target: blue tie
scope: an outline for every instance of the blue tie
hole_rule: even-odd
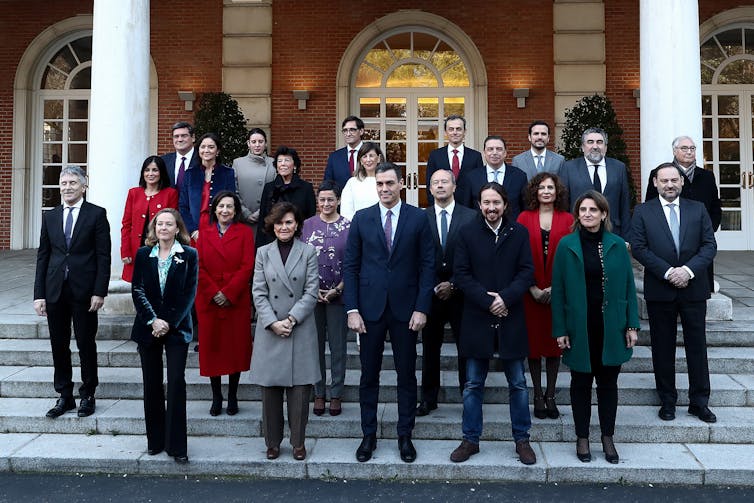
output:
[[[494,182],[499,183],[498,175],[499,171],[497,170],[493,170],[493,172]]]
[[[680,232],[678,216],[675,209],[676,204],[674,203],[668,204],[669,211],[669,215],[670,229],[676,249],[678,255],[680,252]]]
[[[65,223],[64,232],[67,248],[70,248],[71,238],[72,238],[73,218],[73,213],[74,207],[67,207],[68,213]]]
[[[441,212],[441,218],[440,237],[441,245],[444,251],[446,245],[448,230],[447,216],[447,212],[444,208]]]

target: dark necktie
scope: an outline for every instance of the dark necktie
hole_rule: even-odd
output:
[[[179,167],[178,175],[176,181],[176,187],[181,187],[182,185],[185,173],[185,165],[186,157],[184,156],[185,157],[181,157],[181,163]]]
[[[355,164],[354,159],[355,149],[350,149],[349,160],[349,168],[352,175],[353,173],[355,168]]]
[[[456,179],[457,180],[460,170],[460,161],[458,155],[458,151],[457,149],[453,149],[452,170],[453,174]]]
[[[71,238],[72,240],[73,218],[73,213],[74,207],[67,207],[68,212],[65,223],[64,230],[64,234],[67,248],[70,248]]]
[[[441,212],[440,240],[443,250],[445,249],[446,245],[448,230],[447,216],[447,212],[444,208]]]
[[[392,246],[392,211],[388,210],[386,215],[386,219],[384,227],[385,238],[388,251],[390,251]]]
[[[597,192],[602,193],[602,186],[601,181],[598,174],[598,165],[593,165],[593,184],[594,188]]]

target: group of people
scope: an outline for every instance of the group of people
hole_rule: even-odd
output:
[[[539,120],[529,126],[530,149],[506,163],[506,143],[500,135],[486,137],[481,154],[465,145],[466,120],[452,115],[444,123],[449,145],[432,151],[426,164],[430,206],[424,211],[401,201],[403,170],[385,159],[378,144],[363,140],[364,122],[350,115],[341,124],[346,146],[332,153],[318,190],[298,175],[302,163],[296,151],[282,145],[270,159],[265,132],[255,128],[248,135],[249,153],[228,167],[220,162],[221,141],[211,132],[194,141],[193,126],[181,121],[172,128],[175,153],[145,158],[137,186],[128,192],[122,225],[123,279],[131,282],[136,315],[132,331],[142,362],[148,454],[167,453],[179,463],[187,463],[185,366],[189,345],[198,326],[200,374],[211,379],[211,415],[237,414],[240,373],[251,369],[249,381],[262,387],[263,427],[268,459],[278,458],[284,433],[283,402],[286,398],[293,458],[306,459],[305,435],[312,395],[314,415],[341,414],[348,329],[358,336],[361,367],[359,397],[363,438],[355,453],[359,462],[368,462],[377,446],[377,410],[384,345],[389,335],[397,375],[398,447],[402,461],[413,462],[417,454],[411,438],[416,418],[437,409],[440,390],[440,356],[446,323],[450,325],[458,351],[458,384],[463,398],[462,441],[449,458],[460,463],[479,452],[485,384],[491,359],[498,359],[508,382],[511,423],[516,452],[523,464],[534,464],[537,457],[529,442],[531,422],[525,367],[527,359],[533,387],[533,414],[541,419],[560,417],[554,394],[561,360],[571,369],[570,395],[577,438],[576,455],[584,462],[591,460],[589,437],[592,383],[596,380],[601,439],[606,460],[616,464],[620,458],[613,442],[618,400],[617,376],[636,344],[639,322],[630,251],[645,267],[645,289],[661,420],[675,418],[675,319],[682,316],[690,380],[689,413],[712,423],[704,322],[720,207],[712,174],[695,166],[694,141],[684,136],[673,141],[675,160],[653,170],[651,184],[658,192],[630,213],[627,171],[621,162],[607,157],[607,133],[589,127],[582,136],[583,157],[568,161],[548,149],[549,125]],[[38,258],[34,308],[49,319],[58,401],[47,415],[53,419],[75,408],[69,350],[71,318],[82,361],[81,418],[95,411],[97,311],[104,302],[110,270],[109,228],[104,210],[83,200],[87,180],[81,168],[65,167],[59,180],[63,204],[44,215]],[[423,348],[421,396],[417,395],[416,346],[420,332]],[[326,387],[325,342],[330,348],[331,386]],[[167,360],[167,397],[163,390],[163,347]],[[685,183],[703,203],[680,195]],[[227,402],[220,381],[228,375]]]

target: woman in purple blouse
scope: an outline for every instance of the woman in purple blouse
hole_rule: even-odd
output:
[[[320,283],[317,303],[314,314],[318,333],[321,379],[315,386],[314,414],[320,416],[325,413],[326,389],[325,338],[329,341],[331,357],[331,381],[329,414],[334,417],[341,413],[341,398],[344,386],[346,359],[346,350],[347,328],[341,296],[343,292],[342,266],[350,224],[349,220],[338,213],[338,208],[340,201],[340,190],[333,180],[326,180],[318,187],[318,198],[319,214],[305,220],[302,231],[301,240],[315,247],[318,253],[318,266]]]

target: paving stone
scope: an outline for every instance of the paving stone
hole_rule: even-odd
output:
[[[36,438],[39,434],[27,433],[9,433],[0,433],[0,438],[2,438],[2,442],[0,442],[0,471],[5,472],[11,469],[9,458],[13,453]]]
[[[690,444],[686,447],[704,467],[704,483],[708,485],[733,485],[750,486],[754,484],[754,445],[747,445],[733,444],[729,445],[721,444],[710,445],[696,444]]]

